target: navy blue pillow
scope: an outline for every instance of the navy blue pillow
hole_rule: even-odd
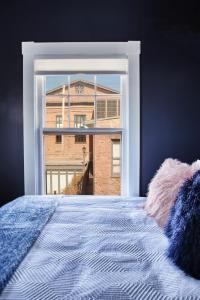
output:
[[[167,256],[180,268],[187,274],[192,276],[200,280],[200,170],[195,173],[191,179],[186,180],[179,192],[176,200],[174,205],[171,210],[168,221],[165,228],[165,233],[169,239],[169,247],[167,251]]]

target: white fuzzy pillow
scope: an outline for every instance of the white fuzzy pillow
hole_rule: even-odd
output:
[[[188,163],[183,163],[175,159],[167,158],[163,163],[160,168],[156,173],[149,185],[149,189],[147,199],[144,208],[149,215],[155,218],[156,222],[163,228],[166,223],[168,218],[169,212],[175,200],[179,190],[181,186],[187,178],[190,178],[200,167],[200,160],[198,160],[191,165],[186,164]]]

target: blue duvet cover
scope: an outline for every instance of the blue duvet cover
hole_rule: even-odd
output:
[[[106,198],[108,199],[85,197],[81,198],[71,197],[57,197],[53,198],[57,205],[55,211],[9,281],[0,296],[0,300],[40,300],[97,299],[116,300],[120,299],[149,300],[168,300],[172,299],[191,300],[200,299],[200,282],[186,275],[180,270],[166,257],[165,252],[168,242],[162,231],[151,218],[147,217],[142,207],[143,201],[136,199]],[[34,198],[43,203],[49,199],[43,196]]]
[[[39,235],[44,226],[48,220],[52,215],[55,209],[56,204],[54,200],[48,199],[44,201],[39,198],[28,196],[30,197],[20,197],[15,200],[4,206],[0,210],[0,293],[9,280],[13,273],[24,257]]]

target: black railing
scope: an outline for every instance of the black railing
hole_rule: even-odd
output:
[[[89,182],[89,175],[91,170],[92,172],[92,161],[90,161],[86,163],[85,170],[83,175],[79,183],[78,184],[78,191],[80,195],[86,195],[87,193],[87,189]]]

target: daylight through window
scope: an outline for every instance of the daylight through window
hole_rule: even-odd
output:
[[[120,194],[121,188],[120,160],[121,154],[121,132],[110,134],[110,130],[120,128],[121,124],[120,115],[121,89],[121,74],[101,74],[96,75],[78,74],[71,75],[61,75],[45,76],[46,88],[45,86],[44,109],[44,128],[54,129],[55,134],[45,134],[43,138],[44,148],[45,182],[47,194],[71,194],[116,195]],[[100,134],[82,134],[82,130],[96,129],[100,130]],[[69,130],[77,130],[75,134],[71,134]],[[58,130],[64,130],[61,135]],[[104,133],[101,133],[101,129],[104,129]]]

